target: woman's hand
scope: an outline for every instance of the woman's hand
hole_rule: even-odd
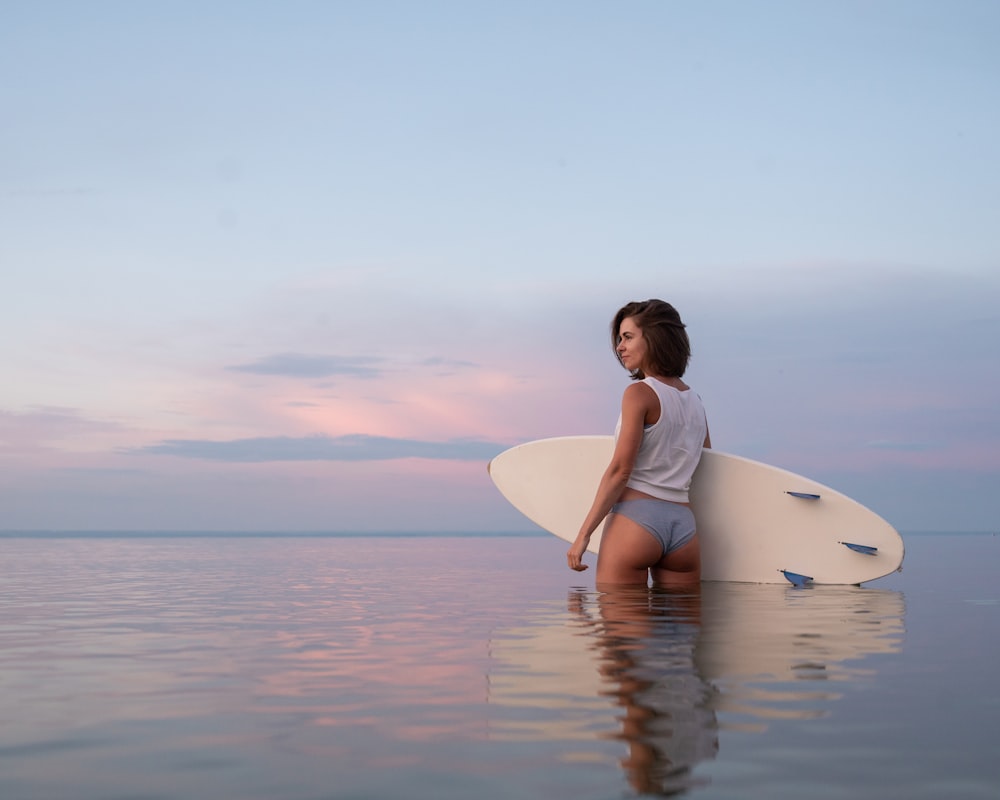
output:
[[[576,540],[567,552],[568,567],[576,571],[581,572],[589,568],[582,562],[582,558],[589,542],[589,537],[585,540]]]

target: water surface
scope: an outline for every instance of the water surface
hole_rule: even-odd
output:
[[[566,571],[562,543],[548,537],[182,537],[0,538],[3,567],[0,590],[0,796],[7,800],[117,798],[620,798],[686,792],[697,798],[833,797],[994,798],[1000,789],[995,743],[1000,730],[1000,694],[995,673],[1000,647],[1000,539],[994,536],[908,536],[905,571],[861,588],[705,584],[699,596],[638,592],[595,594],[591,577]]]

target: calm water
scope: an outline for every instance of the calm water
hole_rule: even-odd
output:
[[[547,537],[442,538],[0,538],[0,799],[303,798],[625,798],[685,791],[693,798],[996,798],[1000,793],[1000,658],[1000,536],[908,536],[905,571],[859,589],[706,584],[700,597],[636,593],[596,595],[589,572],[582,577],[565,570],[562,543]]]

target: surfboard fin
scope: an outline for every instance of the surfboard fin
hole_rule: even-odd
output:
[[[800,587],[805,586],[814,579],[812,577],[785,570],[779,570],[793,586]]]
[[[877,555],[878,549],[877,547],[847,542],[839,542],[839,543],[856,552],[872,556]]]
[[[786,491],[786,494],[799,499],[816,500],[820,499],[821,496],[818,494],[794,491]]]

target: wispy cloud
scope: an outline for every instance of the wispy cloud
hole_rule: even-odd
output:
[[[114,422],[88,418],[79,409],[53,406],[41,406],[27,412],[13,412],[0,409],[0,450],[30,447],[73,439],[77,440],[87,437],[106,437],[123,431],[122,426]]]
[[[93,187],[83,186],[67,186],[61,187],[55,186],[53,187],[16,188],[4,192],[2,196],[17,198],[28,198],[75,197],[92,196],[98,193]]]
[[[71,476],[123,477],[143,476],[149,474],[149,470],[132,468],[102,467],[84,467],[67,466],[54,468],[51,472]]]
[[[873,440],[866,443],[866,447],[872,449],[905,452],[922,452],[940,449],[940,446],[926,442],[910,441]]]
[[[437,368],[463,369],[474,368],[480,366],[472,361],[456,359],[450,359],[442,357],[430,357],[425,359],[421,363],[422,366]]]
[[[474,439],[456,439],[438,442],[355,434],[336,437],[321,435],[302,437],[260,437],[223,441],[201,440],[167,440],[157,444],[131,449],[126,452],[240,463],[286,461],[380,461],[413,458],[441,460],[476,461],[490,459],[510,445]]]
[[[364,378],[376,378],[382,373],[375,365],[380,359],[326,355],[310,355],[298,353],[282,353],[264,357],[252,362],[230,366],[227,370],[262,375],[309,378],[319,378],[337,376],[346,376]]]

